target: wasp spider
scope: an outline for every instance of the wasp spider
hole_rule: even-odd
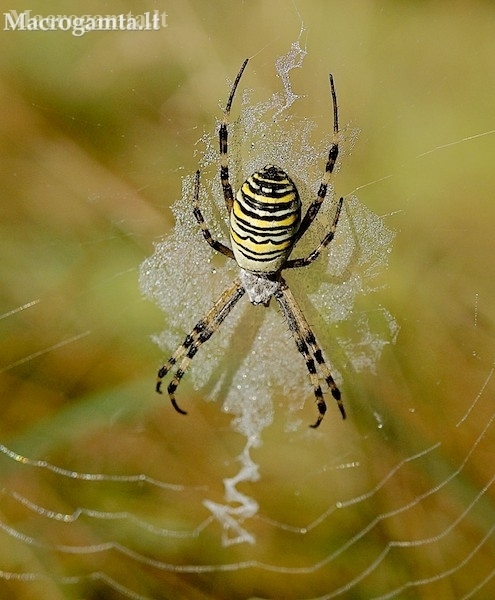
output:
[[[344,419],[346,415],[340,392],[324,359],[322,352],[306,319],[282,275],[282,270],[307,266],[317,259],[321,252],[333,239],[343,204],[343,197],[339,200],[330,229],[316,248],[306,257],[290,258],[293,248],[312,224],[324,200],[338,154],[338,112],[336,94],[332,75],[329,76],[333,107],[333,141],[330,147],[325,169],[317,195],[301,220],[301,202],[298,191],[288,174],[280,168],[270,164],[248,177],[234,198],[229,176],[228,155],[228,126],[231,107],[237,87],[247,63],[246,58],[232,86],[219,131],[220,177],[226,206],[230,220],[230,247],[214,239],[206,224],[199,206],[200,171],[196,172],[193,205],[193,212],[207,243],[215,250],[236,261],[240,269],[239,277],[222,294],[205,317],[200,320],[186,337],[183,343],[159,370],[156,391],[161,393],[162,380],[174,365],[178,365],[168,386],[168,393],[173,406],[181,414],[187,413],[178,406],[175,397],[176,389],[200,346],[210,338],[245,293],[252,304],[268,306],[272,297],[277,301],[293,336],[298,350],[304,358],[313,388],[319,415],[312,427],[318,428],[327,410],[320,383],[319,373],[323,376]]]

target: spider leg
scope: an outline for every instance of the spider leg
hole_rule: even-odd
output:
[[[344,199],[341,197],[338,203],[335,215],[330,229],[318,246],[306,257],[296,259],[288,260],[284,266],[284,268],[290,268],[303,267],[308,265],[317,259],[323,249],[333,240],[342,209]]]
[[[228,154],[228,125],[231,107],[238,84],[249,59],[245,59],[237,75],[231,90],[223,116],[219,131],[220,172],[220,176],[223,193],[229,215],[233,205],[233,191],[229,179]]]
[[[180,363],[167,389],[172,404],[179,414],[188,414],[178,406],[175,397],[175,392],[192,359],[201,345],[209,339],[244,294],[245,290],[239,279],[236,279],[231,286],[224,291],[204,318],[200,320],[186,337],[183,343],[159,370],[156,388],[157,393],[162,393],[161,387],[163,379],[175,364]]]
[[[281,284],[279,289],[274,295],[279,304],[294,338],[299,351],[304,357],[314,391],[317,406],[319,413],[317,420],[311,427],[318,428],[327,410],[317,372],[321,368],[326,382],[339,408],[342,418],[346,418],[345,409],[341,400],[341,394],[324,359],[323,355],[314,335],[304,315],[296,301],[285,280],[281,279]]]
[[[196,171],[193,205],[193,213],[200,226],[203,235],[207,243],[215,250],[225,255],[230,258],[234,258],[234,255],[231,249],[222,243],[213,238],[207,226],[200,208],[199,205],[200,170]]]
[[[332,173],[338,156],[339,148],[339,139],[338,110],[337,99],[334,84],[333,77],[330,73],[329,77],[333,106],[333,118],[334,122],[333,131],[333,140],[331,145],[329,151],[324,174],[322,178],[317,196],[308,208],[299,228],[295,241],[299,240],[307,230],[317,215],[325,198]]]

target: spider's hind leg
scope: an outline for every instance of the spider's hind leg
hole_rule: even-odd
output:
[[[161,387],[163,379],[175,364],[179,364],[167,388],[170,400],[176,411],[182,414],[188,414],[179,407],[175,398],[175,392],[196,353],[202,344],[207,341],[218,328],[245,292],[240,280],[236,279],[229,288],[225,290],[204,318],[200,320],[186,337],[183,343],[159,370],[156,388],[157,393],[162,393]]]
[[[176,411],[184,415],[188,413],[181,409],[178,405],[175,399],[175,391],[179,384],[181,379],[185,372],[189,363],[192,359],[202,341],[200,339],[200,332],[202,328],[203,320],[194,327],[191,333],[187,335],[183,343],[162,367],[158,370],[158,377],[156,385],[156,392],[162,394],[161,386],[163,379],[176,363],[181,359],[181,363],[167,389],[171,402]]]
[[[327,409],[319,381],[317,369],[321,369],[326,382],[339,408],[342,418],[346,418],[345,408],[341,399],[341,394],[325,361],[323,355],[314,335],[305,317],[285,281],[281,278],[281,284],[279,289],[274,295],[279,304],[294,338],[299,351],[304,357],[314,391],[315,398],[319,414],[316,422],[310,427],[317,428],[323,419]]]

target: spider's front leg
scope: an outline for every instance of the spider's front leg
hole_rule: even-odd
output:
[[[233,204],[233,191],[229,179],[228,154],[228,126],[231,107],[237,87],[247,64],[249,59],[245,59],[237,75],[231,90],[223,115],[222,122],[220,126],[219,133],[220,172],[220,176],[223,193],[228,213],[230,214]]]
[[[328,232],[320,243],[308,256],[301,258],[288,260],[283,268],[295,268],[307,266],[317,259],[324,248],[333,240],[342,209],[344,199],[341,197],[338,203],[332,224]]]
[[[339,130],[338,109],[336,93],[332,74],[329,77],[333,107],[333,139],[329,150],[324,174],[322,178],[316,199],[310,204],[302,221],[295,242],[302,237],[316,217],[326,196],[328,187],[337,159],[339,151]]]
[[[206,241],[212,248],[228,257],[233,259],[234,255],[231,249],[222,243],[213,238],[205,221],[199,205],[200,174],[200,170],[196,171],[193,204],[193,213],[201,229],[203,235]]]

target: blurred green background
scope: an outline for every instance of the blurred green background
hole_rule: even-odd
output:
[[[495,522],[493,479],[494,303],[495,75],[495,3],[489,2],[284,0],[143,2],[12,2],[1,11],[31,9],[34,14],[118,14],[166,11],[168,27],[156,32],[92,32],[77,38],[66,32],[0,32],[0,41],[1,337],[1,399],[0,443],[23,455],[72,471],[130,476],[141,473],[157,480],[184,486],[179,492],[126,483],[95,485],[1,457],[2,486],[0,572],[44,573],[46,578],[20,582],[0,575],[1,598],[123,598],[125,594],[92,573],[100,571],[144,598],[244,598],[377,597],[428,598],[486,598],[495,595],[494,540],[488,535]],[[294,91],[304,95],[304,110],[328,135],[328,71],[337,81],[341,124],[362,130],[356,146],[342,162],[335,184],[338,195],[355,194],[397,233],[384,288],[362,302],[370,310],[382,304],[395,316],[401,329],[396,344],[386,347],[375,374],[342,375],[349,420],[343,425],[331,411],[317,435],[285,431],[283,401],[255,456],[262,479],[243,490],[259,502],[263,516],[304,528],[336,502],[375,489],[371,498],[330,518],[312,534],[295,536],[260,519],[245,525],[256,535],[256,544],[221,548],[221,529],[216,524],[198,536],[181,539],[137,533],[130,520],[80,518],[72,527],[36,515],[11,496],[14,492],[47,509],[70,515],[78,506],[118,511],[172,530],[192,531],[207,515],[202,498],[223,499],[222,479],[239,470],[235,459],[245,442],[229,428],[230,417],[221,413],[220,403],[204,403],[185,380],[183,389],[194,397],[194,409],[185,420],[153,392],[156,368],[164,357],[149,338],[171,318],[140,297],[138,267],[174,224],[169,207],[181,194],[181,178],[198,168],[197,139],[214,128],[231,80],[245,57],[253,57],[243,83],[259,100],[279,88],[273,64],[300,35],[308,51],[303,68],[292,72]],[[260,568],[192,573],[140,564],[115,550],[79,554],[52,547],[102,544],[110,540],[168,565],[226,564],[246,560],[306,569],[289,575]],[[373,534],[347,552],[342,546],[377,517]],[[410,460],[416,452],[437,445],[423,462]],[[14,539],[7,527],[32,537],[37,544]],[[387,555],[369,576],[364,571],[384,551]],[[395,517],[388,514],[410,502],[414,508]],[[315,407],[307,401],[303,418],[310,423]],[[336,560],[316,567],[340,547]]]

